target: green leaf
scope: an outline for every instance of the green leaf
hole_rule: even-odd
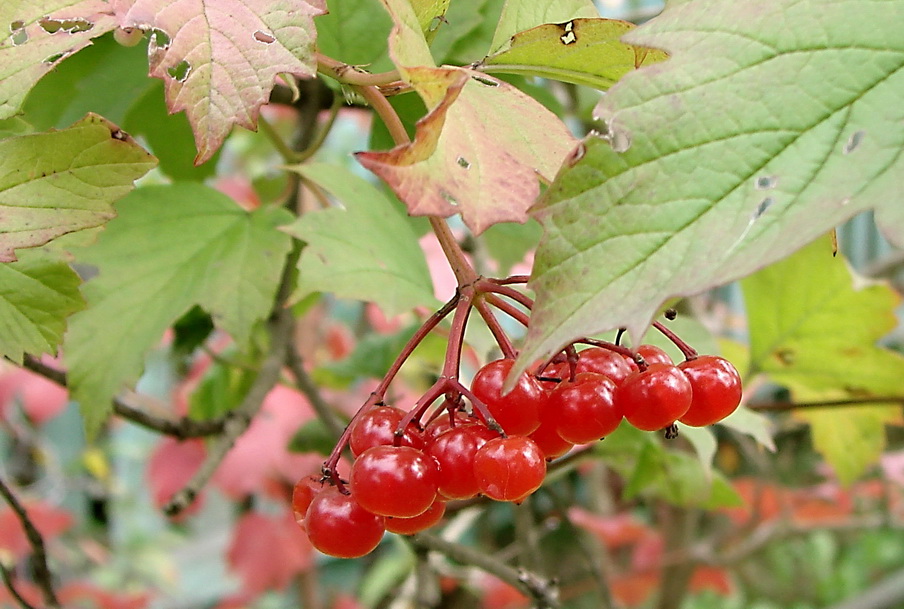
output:
[[[431,44],[431,49],[439,65],[466,65],[480,60],[486,55],[503,6],[503,0],[471,0],[467,2],[452,2],[446,14],[446,22],[441,25],[436,36]]]
[[[194,419],[201,420],[210,420],[224,415],[238,406],[253,383],[255,375],[246,368],[215,362],[206,374],[195,391],[191,393],[189,407],[189,416]]]
[[[414,66],[436,66],[419,21],[418,16],[409,0],[382,0],[394,23],[389,39],[389,49],[391,58],[399,69],[403,77],[407,79],[406,68]]]
[[[509,42],[485,60],[486,71],[491,73],[500,72],[538,76],[606,90],[631,70],[667,59],[663,51],[630,45],[620,41],[621,36],[635,26],[631,23],[618,20],[597,18],[593,19],[574,19],[564,23],[542,25],[514,35]]]
[[[379,0],[328,0],[327,4],[329,13],[319,16],[315,20],[318,36],[318,45],[320,52],[332,58],[340,60],[350,65],[366,66],[370,71],[379,71],[382,64],[389,62],[386,42],[393,22]]]
[[[576,18],[598,18],[599,14],[591,0],[507,0],[500,17],[489,50],[494,53],[500,49],[512,37],[518,33],[545,24],[553,24],[564,23]]]
[[[666,49],[671,59],[626,75],[603,99],[597,111],[606,124],[605,137],[591,136],[574,153],[535,208],[546,233],[537,252],[532,284],[538,296],[521,361],[530,362],[579,336],[625,326],[638,337],[662,302],[673,296],[693,294],[748,274],[783,257],[860,211],[876,207],[878,221],[891,239],[904,244],[904,207],[900,203],[904,165],[904,106],[899,102],[904,94],[904,11],[888,9],[891,3],[862,0],[782,0],[766,4],[728,0],[670,3],[663,14],[625,36],[627,43]]]
[[[0,119],[7,118],[15,114],[31,88],[47,73],[56,67],[65,59],[90,44],[92,39],[112,30],[117,24],[109,3],[103,0],[32,0],[27,2],[17,1],[5,1],[0,4],[0,23],[3,27],[0,42]]]
[[[285,210],[262,208],[248,214],[225,195],[196,183],[145,187],[128,195],[117,206],[119,216],[107,226],[97,243],[76,254],[79,263],[95,265],[99,276],[87,282],[83,290],[89,307],[71,318],[64,350],[69,367],[73,398],[80,403],[89,435],[94,435],[110,410],[110,400],[124,383],[133,383],[141,372],[144,353],[158,341],[166,328],[197,304],[210,313],[216,325],[230,333],[239,343],[246,341],[253,325],[269,314],[291,240],[275,228],[292,220]]]
[[[542,230],[536,222],[529,221],[523,224],[507,223],[499,223],[490,227],[482,234],[481,239],[486,246],[488,252],[499,267],[494,271],[500,276],[506,276],[514,265],[524,261],[528,252],[532,252],[539,240]]]
[[[307,243],[300,257],[298,287],[293,298],[299,299],[314,292],[332,292],[339,296],[378,303],[389,315],[399,314],[420,305],[436,305],[430,274],[416,236],[406,219],[376,187],[341,166],[322,163],[312,163],[293,168],[307,179],[334,196],[343,206],[307,213],[284,230]]]
[[[326,364],[315,369],[311,375],[318,384],[340,389],[346,388],[352,383],[362,378],[372,378],[379,379],[384,376],[398,354],[419,326],[412,326],[395,333],[386,335],[370,334],[357,343],[354,351],[343,360]]]
[[[58,256],[47,253],[39,249],[21,251],[19,261],[0,264],[0,356],[8,357],[17,362],[21,362],[25,353],[39,355],[44,353],[55,354],[65,331],[67,317],[85,306],[79,290],[80,280],[77,274]]]
[[[888,285],[868,282],[855,276],[841,257],[833,257],[829,239],[821,239],[788,258],[742,281],[748,315],[751,346],[751,372],[768,374],[771,379],[790,388],[796,400],[809,401],[903,395],[901,380],[904,376],[904,356],[876,345],[876,341],[898,325],[894,311],[901,299]],[[900,407],[880,405],[802,410],[795,414],[810,423],[815,446],[835,468],[842,482],[850,482],[877,460],[885,445],[884,424],[899,420]]]
[[[300,453],[316,453],[325,456],[330,454],[335,443],[336,439],[329,430],[325,423],[320,418],[314,418],[304,424],[298,429],[290,440],[288,447],[289,451]]]
[[[156,160],[113,124],[96,115],[90,115],[67,129],[26,135],[0,141],[0,217],[4,218],[0,230],[0,261],[16,260],[14,249],[41,245],[60,235],[100,225],[116,215],[111,204],[132,189],[134,180],[142,176],[156,164]]]

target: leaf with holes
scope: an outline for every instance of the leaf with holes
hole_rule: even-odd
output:
[[[96,243],[76,254],[77,262],[96,266],[99,275],[86,283],[83,290],[89,308],[72,316],[64,347],[73,399],[79,401],[89,434],[97,431],[109,412],[112,396],[127,382],[134,382],[141,372],[144,353],[158,341],[165,330],[195,304],[210,312],[216,324],[241,342],[246,340],[253,326],[270,312],[290,238],[274,228],[289,222],[292,216],[283,210],[262,208],[248,214],[223,194],[200,184],[183,183],[165,186],[149,186],[135,191],[117,203],[118,217],[108,225]]]
[[[537,76],[594,87],[603,90],[608,89],[624,75],[639,67],[662,61],[667,57],[662,51],[640,47],[621,42],[620,37],[635,26],[630,22],[598,18],[594,19],[574,19],[562,24],[545,24],[517,34],[505,45],[483,62],[487,72],[500,72]]]
[[[797,401],[812,401],[890,396],[900,399],[904,393],[901,382],[904,377],[904,357],[875,343],[896,326],[895,310],[901,299],[888,285],[867,282],[851,273],[843,259],[832,256],[832,247],[828,239],[821,239],[784,260],[745,279],[742,283],[748,315],[751,344],[750,373],[767,373],[771,380],[789,387]],[[836,471],[842,482],[850,482],[878,459],[885,445],[885,424],[900,420],[900,406],[878,403],[874,406],[797,410],[796,416],[810,423],[814,444]]]
[[[388,315],[400,314],[420,305],[435,305],[432,281],[417,237],[403,213],[373,185],[338,165],[322,163],[307,163],[296,168],[304,177],[336,197],[343,206],[304,214],[285,230],[307,244],[299,261],[298,289],[293,298],[299,299],[318,291],[332,292],[341,297],[377,302]]]
[[[222,143],[234,124],[255,130],[260,107],[267,102],[278,74],[285,73],[300,77],[310,77],[316,74],[314,17],[325,12],[324,0],[221,0],[217,2],[198,0],[136,0],[121,20],[121,26],[151,30],[149,48],[150,75],[164,80],[168,106],[172,112],[185,110],[192,126],[198,151],[195,161],[197,165],[209,159]]]
[[[599,14],[592,0],[507,0],[500,16],[490,49],[493,54],[506,44],[515,34],[546,24],[554,24],[563,23],[576,18],[598,18]]]
[[[90,115],[67,129],[27,135],[0,141],[0,263],[16,260],[15,249],[41,245],[60,235],[100,225],[116,215],[111,204],[133,188],[133,182],[156,165],[156,159],[145,151],[115,125],[96,115]]]
[[[608,127],[606,137],[589,136],[575,152],[537,205],[536,214],[545,228],[531,280],[538,297],[521,362],[530,362],[579,336],[625,326],[638,337],[659,306],[669,297],[693,294],[746,275],[785,256],[860,211],[874,207],[879,225],[891,240],[904,244],[904,154],[904,37],[904,12],[888,3],[859,0],[783,0],[769,3],[727,0],[670,3],[662,15],[624,36],[628,43],[665,49],[672,58],[627,75],[604,97],[597,111]]]
[[[27,2],[7,1],[0,3],[0,60],[0,119],[10,117],[18,111],[24,99],[34,84],[66,58],[90,44],[90,40],[112,30],[116,24],[110,3],[104,0],[34,0]]]
[[[407,76],[432,110],[417,125],[414,142],[398,146],[390,151],[369,151],[356,154],[360,163],[385,180],[407,206],[410,214],[449,216],[459,212],[470,229],[478,234],[497,222],[526,222],[528,208],[540,192],[538,177],[549,179],[576,142],[563,123],[541,104],[507,83],[469,70],[444,68],[409,68]]]

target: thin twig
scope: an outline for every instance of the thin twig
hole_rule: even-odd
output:
[[[307,398],[315,412],[328,428],[332,436],[336,438],[340,437],[344,430],[344,426],[337,415],[323,397],[318,388],[305,369],[300,353],[294,345],[289,345],[287,352],[286,361],[298,388]]]
[[[215,435],[222,433],[228,417],[220,417],[204,421],[192,419],[186,417],[176,420],[155,416],[129,405],[122,398],[113,398],[113,412],[117,415],[145,428],[183,440],[185,439]],[[26,355],[21,366],[63,387],[69,387],[66,373],[42,362],[34,357]]]
[[[60,607],[59,601],[53,587],[52,578],[48,565],[44,542],[43,538],[29,517],[24,507],[15,496],[0,476],[0,493],[18,518],[25,533],[33,554],[33,569],[35,581],[41,591],[45,603],[48,607],[55,608]],[[20,598],[11,584],[11,579],[6,585],[18,599]],[[7,574],[4,568],[3,581],[7,582]]]
[[[873,397],[805,402],[755,402],[746,404],[752,410],[763,412],[779,412],[799,409],[832,408],[887,405],[892,404],[904,406],[904,396],[877,396]]]
[[[0,577],[2,577],[4,584],[16,602],[24,609],[38,609],[26,600],[21,594],[15,586],[11,572],[7,567],[0,562]]]
[[[413,545],[440,553],[454,561],[475,566],[495,576],[501,580],[517,588],[534,599],[536,609],[551,609],[559,607],[558,585],[555,581],[542,578],[531,572],[523,569],[516,569],[499,561],[489,554],[467,546],[451,542],[429,533],[419,533],[409,538]]]

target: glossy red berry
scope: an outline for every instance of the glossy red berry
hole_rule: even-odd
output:
[[[616,384],[620,383],[637,368],[626,360],[624,356],[611,350],[599,347],[590,347],[580,352],[576,366],[576,374],[590,372],[602,374],[612,379]]]
[[[546,460],[551,460],[567,453],[574,445],[561,437],[556,428],[556,420],[553,418],[546,418],[541,413],[541,423],[539,427],[527,437],[532,440],[538,445]]]
[[[514,388],[507,394],[503,395],[503,385],[514,364],[514,360],[502,359],[488,363],[475,374],[471,386],[471,391],[480,401],[484,403],[491,414],[507,434],[518,435],[528,435],[540,425],[539,414],[541,406],[546,398],[546,394],[537,381],[527,374],[522,374],[518,379]]]
[[[678,420],[687,425],[699,427],[713,424],[723,419],[735,411],[740,403],[742,395],[742,385],[740,376],[735,367],[728,361],[718,356],[705,355],[683,362],[678,366],[689,380],[692,387],[693,395],[691,406]]]
[[[341,558],[354,558],[366,555],[378,546],[385,530],[384,518],[366,510],[357,503],[353,496],[341,494],[335,487],[328,487],[316,495],[311,502],[304,519],[304,526],[311,544],[322,553]]]
[[[490,440],[476,452],[474,465],[475,473],[481,492],[493,500],[519,502],[538,489],[544,480],[546,472],[546,464],[544,454],[533,441],[523,436],[510,436]]]
[[[651,365],[655,363],[674,365],[673,361],[666,351],[659,347],[649,344],[642,344],[637,349],[637,353],[642,356],[648,365]]]
[[[293,512],[297,522],[302,522],[309,506],[315,495],[319,493],[325,487],[321,476],[312,475],[303,477],[294,485],[292,497],[292,504]]]
[[[550,393],[547,407],[551,413],[555,413],[557,433],[564,439],[574,444],[581,444],[595,441],[614,432],[620,423],[623,417],[615,402],[616,383],[609,377],[601,374],[585,372],[576,376],[574,381],[564,382]]]
[[[457,426],[446,431],[425,448],[425,452],[436,460],[439,470],[438,492],[444,497],[450,499],[463,499],[475,496],[480,491],[474,472],[474,458],[477,451],[488,441],[498,437],[497,433],[491,430],[484,425],[471,423]]]
[[[407,413],[398,408],[387,406],[381,406],[364,413],[355,423],[350,434],[349,445],[354,456],[358,456],[369,448],[380,445],[394,445],[396,428]],[[421,449],[424,444],[423,437],[413,426],[409,425],[400,439],[399,445]]]
[[[417,516],[410,518],[401,518],[389,517],[385,519],[386,530],[394,533],[406,535],[411,535],[429,528],[439,523],[445,513],[446,505],[443,501],[437,500],[424,512]]]
[[[661,363],[657,363],[649,366],[646,370],[633,373],[618,387],[615,396],[616,404],[628,422],[639,429],[647,431],[656,431],[671,424],[685,414],[690,407],[692,399],[692,386],[685,374],[677,366]]]
[[[416,516],[428,509],[436,497],[439,478],[437,464],[433,458],[416,449],[410,447],[376,446],[367,450],[358,457],[352,466],[350,480],[352,490],[361,506],[375,514],[407,518]]]

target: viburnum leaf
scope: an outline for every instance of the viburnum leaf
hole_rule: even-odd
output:
[[[216,324],[242,343],[247,338],[253,324],[268,315],[291,239],[274,228],[290,221],[292,215],[280,209],[262,208],[248,214],[227,196],[200,184],[182,183],[138,189],[117,203],[118,217],[109,224],[96,243],[75,254],[78,263],[95,265],[99,275],[86,283],[83,290],[89,307],[71,318],[64,345],[72,396],[80,404],[89,434],[96,432],[110,410],[110,399],[125,382],[134,382],[141,371],[144,353],[159,340],[165,329],[196,304],[210,312]]]
[[[299,165],[297,171],[335,197],[341,203],[341,207],[306,213],[285,230],[306,243],[299,262],[298,288],[293,298],[300,300],[315,291],[333,292],[341,297],[377,302],[389,316],[400,314],[420,305],[435,306],[432,281],[417,237],[409,222],[376,187],[339,165],[322,163]]]
[[[313,77],[316,73],[314,17],[325,12],[325,0],[221,0],[214,2],[199,0],[136,0],[119,22],[122,27],[150,30],[149,55],[150,75],[164,80],[168,105],[172,112],[185,110],[192,126],[198,150],[195,164],[201,164],[213,155],[235,124],[255,130],[261,105],[267,103],[278,74],[285,73],[300,77]]]
[[[37,81],[66,58],[90,44],[90,40],[113,29],[116,23],[110,3],[105,0],[49,0],[11,1],[0,2],[0,22],[3,34],[0,40],[0,119],[9,117],[17,112],[27,94]]]
[[[97,115],[90,115],[66,129],[26,135],[0,141],[0,262],[16,261],[15,249],[41,245],[63,234],[103,224],[116,214],[111,204],[133,188],[133,182],[156,165],[156,159],[145,151],[115,125]]]
[[[904,186],[904,68],[904,11],[867,0],[782,0],[766,4],[733,0],[670,3],[662,15],[624,36],[628,43],[665,49],[672,58],[627,75],[603,98],[597,112],[605,122],[605,137],[591,135],[576,150],[535,209],[546,232],[538,250],[531,285],[538,295],[520,366],[558,348],[579,336],[625,326],[638,337],[659,306],[669,297],[693,294],[748,274],[783,257],[862,210],[875,208],[879,225],[891,240],[904,244],[904,207],[900,199]]]
[[[40,250],[24,250],[18,262],[0,264],[0,355],[21,363],[24,354],[55,354],[65,331],[67,317],[84,307],[84,301],[79,291],[81,280],[68,264],[55,256],[47,254]]]
[[[553,176],[575,141],[563,123],[545,107],[506,82],[469,70],[446,68],[409,68],[408,76],[431,110],[417,125],[414,142],[398,146],[390,151],[370,151],[357,153],[358,161],[386,181],[408,208],[410,214],[449,216],[458,212],[471,230],[478,234],[494,223],[509,221],[522,222],[527,220],[527,210],[540,192],[538,176],[548,179]]]
[[[748,315],[751,346],[751,373],[767,373],[771,379],[790,388],[796,401],[811,401],[892,396],[899,398],[903,395],[901,380],[904,376],[904,357],[875,343],[897,325],[895,310],[901,299],[888,285],[868,282],[851,273],[843,259],[834,256],[828,239],[821,239],[784,260],[745,279],[742,283]],[[878,403],[875,407],[860,405],[845,408],[801,409],[795,412],[796,416],[810,423],[814,445],[834,468],[842,482],[850,482],[878,460],[885,445],[885,424],[901,420],[900,407]]]
[[[493,54],[506,44],[510,38],[518,33],[546,24],[553,24],[564,23],[576,18],[598,18],[599,14],[592,0],[507,0],[501,14],[492,41],[490,50]]]
[[[635,46],[620,41],[621,36],[635,27],[632,23],[618,20],[597,18],[593,19],[575,19],[559,24],[546,24],[516,34],[496,52],[483,60],[488,72],[501,72],[543,77],[593,87],[606,90],[631,70],[667,59],[667,55],[659,50]]]
[[[277,516],[268,516],[250,511],[238,520],[226,557],[228,564],[241,578],[246,591],[259,594],[269,589],[281,590],[287,586],[298,573],[310,568],[313,563],[314,552],[307,537],[288,512]]]

